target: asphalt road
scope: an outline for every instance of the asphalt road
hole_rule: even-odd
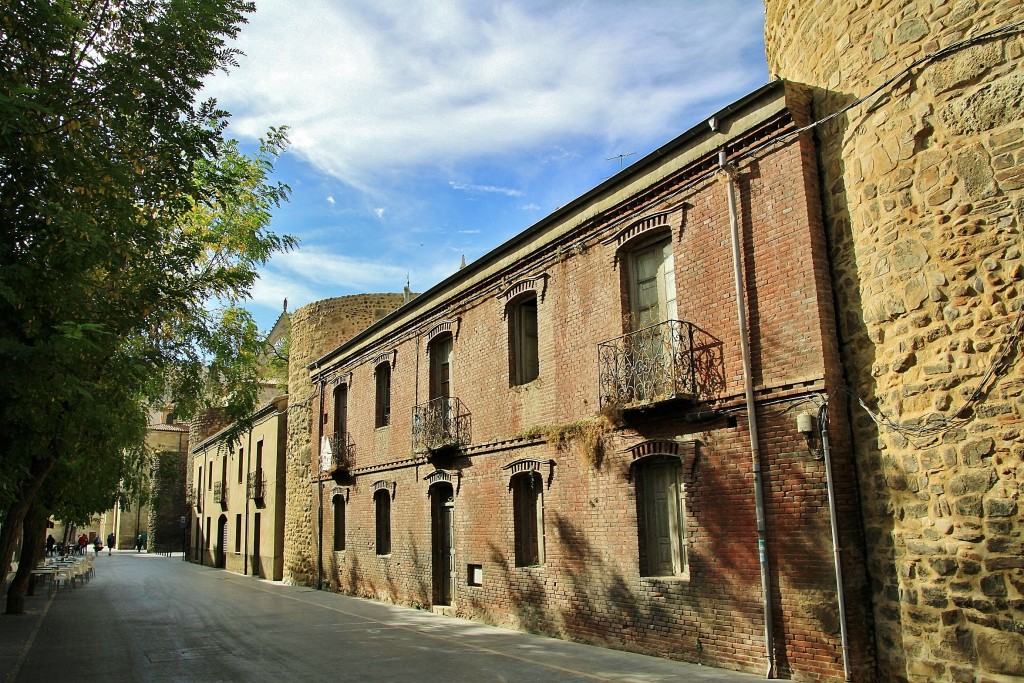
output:
[[[760,677],[545,638],[387,604],[259,580],[163,557],[125,551],[97,557],[96,577],[78,588],[63,588],[52,594],[44,588],[27,600],[25,616],[0,615],[0,669],[7,682],[103,680],[120,681],[260,681],[301,680],[456,682],[581,681],[598,680],[652,682],[755,681]]]

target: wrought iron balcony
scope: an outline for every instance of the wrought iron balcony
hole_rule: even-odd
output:
[[[668,320],[598,344],[599,380],[599,393],[601,406],[614,405],[624,409],[645,407],[656,403],[678,399],[694,400],[699,396],[713,393],[724,386],[724,370],[722,362],[722,343],[691,323],[677,320]]]
[[[346,472],[351,468],[354,461],[355,449],[349,432],[337,432],[323,436],[321,440],[320,447],[320,469],[321,475],[329,475],[338,472]]]
[[[459,447],[470,444],[471,415],[460,400],[454,397],[441,397],[413,407],[412,441],[414,453],[436,452]]]
[[[247,498],[253,500],[264,500],[266,489],[266,478],[263,469],[260,468],[253,472],[247,474]]]
[[[215,503],[220,503],[222,507],[226,508],[228,503],[228,494],[226,482],[216,481],[215,480],[213,490]]]

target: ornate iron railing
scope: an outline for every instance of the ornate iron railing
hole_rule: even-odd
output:
[[[345,471],[350,470],[354,461],[355,452],[355,448],[349,432],[336,432],[328,436],[331,448],[331,457],[327,468],[336,471],[342,470]]]
[[[263,469],[260,468],[253,472],[247,474],[247,498],[253,500],[260,500],[264,499],[266,492],[266,478]]]
[[[715,394],[723,388],[725,383],[721,341],[713,337],[691,323],[677,320],[668,320],[598,344],[599,392],[601,406],[608,404],[624,408],[639,407],[675,399],[694,399]]]
[[[412,434],[413,452],[418,453],[431,452],[460,447],[470,443],[471,415],[460,400],[454,397],[441,397],[413,407],[413,418]]]
[[[214,502],[222,504],[222,507],[226,507],[228,503],[228,494],[226,482],[218,481],[214,481]]]

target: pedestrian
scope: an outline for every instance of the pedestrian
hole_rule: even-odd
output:
[[[107,535],[107,542],[108,556],[111,555],[111,552],[116,540],[115,534],[112,532]]]
[[[87,544],[88,546],[88,537],[84,533],[79,536],[78,542],[78,546],[77,551],[79,555],[85,555]]]
[[[137,552],[141,552],[142,547],[143,543],[143,538],[141,533],[136,536],[135,548]]]
[[[53,555],[54,547],[56,542],[52,534],[49,534],[46,540],[46,553],[48,557]]]
[[[101,539],[98,534],[93,538],[94,556],[98,556],[99,551],[102,547],[102,543]]]

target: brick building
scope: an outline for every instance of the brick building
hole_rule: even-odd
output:
[[[829,680],[872,675],[874,659],[860,514],[845,408],[836,392],[842,383],[813,137],[797,129],[809,122],[810,94],[779,80],[734,103],[312,361],[306,369],[311,387],[307,440],[287,472],[289,535],[285,579],[316,582],[342,591],[592,643],[783,677]],[[311,336],[293,319],[294,336]]]

